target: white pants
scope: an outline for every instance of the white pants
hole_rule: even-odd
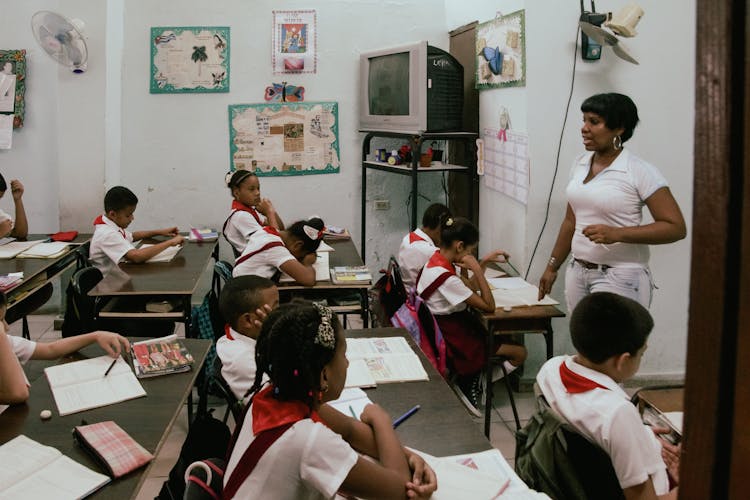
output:
[[[565,293],[569,314],[573,311],[578,302],[589,293],[607,291],[633,299],[649,309],[652,298],[654,285],[650,271],[647,267],[610,267],[603,271],[599,269],[588,269],[571,258],[565,277]]]

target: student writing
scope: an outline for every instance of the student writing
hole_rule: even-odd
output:
[[[407,289],[415,287],[417,275],[438,248],[440,243],[441,221],[451,216],[449,209],[444,204],[434,203],[425,210],[422,220],[422,226],[407,234],[402,240],[398,255],[398,262],[403,283]]]
[[[245,248],[250,236],[264,226],[269,225],[281,231],[285,227],[269,198],[261,198],[259,179],[255,173],[245,170],[238,170],[233,173],[228,174],[227,186],[230,190],[233,198],[230,214],[225,221],[222,231],[225,237],[230,244],[234,253],[235,258],[239,256]]]
[[[115,186],[106,193],[104,200],[104,209],[105,213],[97,217],[94,222],[95,227],[90,246],[90,253],[89,257],[93,265],[99,269],[105,274],[119,263],[123,258],[135,263],[145,262],[170,246],[183,244],[184,237],[178,234],[178,227],[132,232],[125,230],[133,222],[138,199],[130,189],[122,186]],[[149,238],[158,235],[168,236],[172,238],[145,248],[137,248],[133,247],[133,241]]]
[[[237,276],[253,274],[277,281],[282,271],[299,283],[306,286],[313,286],[316,281],[315,269],[312,267],[317,258],[316,252],[323,238],[324,224],[320,218],[313,218],[303,221],[297,221],[289,227],[280,231],[267,225],[252,235],[240,257],[236,260],[232,275]]]
[[[255,392],[229,459],[224,480],[225,498],[298,499],[331,498],[338,491],[361,498],[388,498],[427,497],[438,487],[434,474],[420,458],[406,452],[399,442],[388,414],[376,405],[368,405],[361,414],[361,422],[340,413],[324,421],[321,405],[338,397],[344,386],[348,364],[346,357],[346,339],[340,324],[329,308],[305,302],[292,302],[281,306],[269,314],[259,336],[256,353],[258,371],[253,388]],[[238,467],[239,459],[259,436],[275,429],[283,431],[260,457],[252,471],[242,474]],[[373,461],[359,456],[358,451],[377,459]],[[267,375],[271,382],[262,388],[262,379]]]

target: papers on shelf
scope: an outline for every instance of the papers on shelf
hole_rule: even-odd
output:
[[[23,435],[19,435],[0,447],[0,461],[3,465],[0,469],[0,498],[63,498],[67,499],[82,498],[89,495],[110,481],[109,477],[96,472],[64,455],[58,450],[52,447],[43,445]]]
[[[112,363],[112,358],[106,355],[95,358],[48,367],[44,370],[60,415],[62,416],[93,408],[101,407],[147,395],[145,391],[131,370],[130,366],[120,357],[105,378],[104,374]]]
[[[384,337],[378,338],[347,339],[347,357],[350,362],[345,387],[365,387],[383,383],[428,380],[428,376],[423,367],[419,358],[403,337]],[[369,383],[364,371],[366,367],[375,383]]]
[[[11,288],[17,283],[23,280],[23,272],[17,272],[13,273],[10,273],[6,275],[0,275],[0,291],[6,291]]]
[[[317,259],[313,267],[315,269],[316,277],[316,281],[326,281],[330,280],[329,269],[329,252],[325,251],[321,252],[320,249],[317,253]],[[290,283],[294,282],[294,279],[286,273],[282,273],[279,282],[282,283]]]
[[[369,284],[372,280],[372,276],[369,270],[366,266],[337,266],[330,269],[330,275],[331,279],[334,284],[340,284],[344,285],[349,284]]]
[[[54,258],[62,255],[67,251],[69,243],[64,242],[44,242],[35,245],[17,255],[18,258]]]
[[[182,248],[182,245],[176,245],[168,247],[150,259],[145,262],[149,263],[164,262],[168,262],[172,261]],[[153,246],[153,244],[144,243],[138,248],[147,248]]]
[[[14,241],[0,246],[0,259],[8,259],[16,257],[20,253],[25,251],[32,247],[45,241],[46,240],[35,240],[33,241]]]
[[[506,277],[504,278],[492,278],[488,280],[492,293],[497,308],[540,305],[556,305],[560,303],[547,295],[542,300],[538,300],[538,288],[522,279],[515,277]]]
[[[366,406],[372,402],[364,391],[358,388],[345,388],[342,392],[339,398],[328,403],[331,407],[348,416],[352,416],[358,419]]]

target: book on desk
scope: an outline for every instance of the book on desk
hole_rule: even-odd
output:
[[[137,379],[190,371],[193,363],[193,357],[182,341],[174,334],[164,337],[151,339],[133,343],[131,347],[133,365]]]
[[[330,280],[329,270],[330,260],[328,251],[318,251],[316,261],[313,265],[316,276],[316,281],[326,281]],[[278,283],[292,283],[296,281],[293,278],[287,274],[282,272]]]
[[[190,242],[212,242],[218,240],[219,234],[216,230],[209,228],[197,228],[191,227],[187,240]]]
[[[369,284],[372,280],[372,276],[367,266],[336,266],[330,269],[330,273],[331,281],[335,284],[345,285],[350,284]]]
[[[403,337],[379,337],[375,338],[356,338],[347,339],[347,350],[346,355],[349,361],[345,387],[373,387],[380,383],[389,383],[425,380],[429,379],[417,355]]]
[[[157,254],[146,261],[146,263],[171,262],[175,258],[182,248],[182,245],[175,245],[166,248]],[[144,243],[139,246],[140,249],[151,247],[155,244]]]

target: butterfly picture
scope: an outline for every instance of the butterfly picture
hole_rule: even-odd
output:
[[[299,102],[304,101],[304,94],[305,90],[303,86],[287,85],[287,81],[280,83],[274,83],[270,86],[266,87],[264,98],[266,101],[287,102]]]
[[[482,55],[488,63],[490,69],[493,74],[498,75],[502,72],[503,66],[503,54],[498,47],[493,48],[489,47],[484,47],[481,53]]]

